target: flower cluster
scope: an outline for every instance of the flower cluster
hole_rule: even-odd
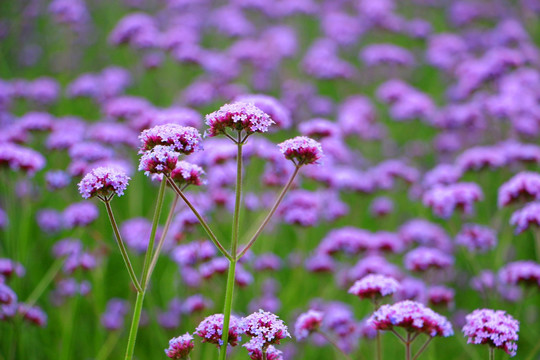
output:
[[[295,325],[295,329],[294,333],[296,338],[300,341],[308,337],[312,333],[319,329],[323,320],[323,313],[319,311],[313,310],[309,310],[309,311],[300,315],[297,319]]]
[[[84,177],[78,185],[82,197],[86,199],[96,196],[101,197],[106,199],[115,194],[122,197],[130,179],[125,173],[118,169],[112,168],[99,167],[92,170]]]
[[[517,351],[517,346],[516,341],[518,340],[519,322],[504,311],[496,311],[489,309],[478,309],[466,316],[466,322],[462,330],[464,335],[468,338],[467,343],[478,344],[487,344],[496,348],[501,349],[511,356],[515,356]]]
[[[375,274],[371,274],[355,282],[353,286],[349,289],[349,293],[357,296],[362,299],[373,299],[391,295],[397,292],[400,287],[399,282],[393,278],[383,275]]]
[[[300,136],[284,141],[278,145],[279,149],[286,159],[291,160],[298,165],[303,165],[317,163],[322,158],[323,154],[321,145],[316,141],[307,137]]]
[[[189,354],[194,347],[193,341],[193,337],[188,333],[183,335],[175,338],[172,338],[169,342],[169,348],[165,349],[165,353],[169,358],[179,360],[184,360],[188,359]]]
[[[280,344],[280,341],[285,338],[290,336],[288,329],[284,322],[279,317],[271,313],[260,310],[242,319],[240,325],[241,331],[252,338],[245,346],[249,346],[253,348],[266,349],[269,345]]]
[[[446,337],[453,335],[453,330],[449,321],[443,316],[426,307],[420,303],[407,300],[390,305],[383,305],[367,320],[378,330],[391,330],[395,327],[401,327],[410,332],[424,333],[431,337],[440,336]]]
[[[222,336],[223,332],[223,324],[224,314],[214,314],[206,318],[200,323],[196,329],[195,334],[196,335],[202,338],[202,341],[214,344],[219,347],[223,346]],[[231,315],[230,319],[228,343],[232,346],[236,346],[241,339],[240,335],[244,332],[239,320],[235,316]]]
[[[223,105],[220,109],[206,116],[206,123],[209,127],[207,132],[208,136],[216,136],[220,134],[225,134],[227,129],[239,131],[243,131],[248,135],[257,132],[267,132],[269,127],[274,123],[270,116],[251,103],[245,102],[235,102],[235,103]]]

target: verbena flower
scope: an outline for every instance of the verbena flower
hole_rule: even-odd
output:
[[[45,159],[42,154],[34,150],[18,145],[10,143],[0,143],[0,166],[6,166],[15,171],[22,171],[31,175],[40,170],[45,166]]]
[[[462,330],[464,335],[468,338],[467,343],[471,344],[486,344],[504,351],[512,357],[516,355],[519,326],[519,321],[515,319],[504,311],[497,311],[489,309],[478,309],[466,316],[466,322]]]
[[[426,271],[431,268],[436,269],[443,269],[453,265],[454,263],[454,258],[450,255],[438,249],[423,247],[419,247],[407,253],[404,259],[404,264],[407,269],[411,271]]]
[[[536,227],[540,226],[540,202],[533,202],[526,205],[522,208],[515,211],[512,215],[510,219],[510,224],[516,227],[514,233],[519,234],[527,230],[532,226]]]
[[[513,285],[521,285],[521,284],[540,287],[540,264],[533,261],[517,261],[508,264],[499,270],[498,274],[499,278],[504,284]]]
[[[443,218],[449,218],[456,209],[462,210],[465,214],[470,215],[473,211],[473,204],[483,199],[483,194],[482,190],[477,184],[473,183],[463,182],[445,186],[439,185],[435,186],[426,192],[423,197],[423,201],[424,205],[433,209],[434,214]]]
[[[88,225],[97,219],[99,213],[96,205],[91,202],[82,201],[84,202],[80,202],[72,204],[65,209],[62,215],[64,224],[67,228],[71,228],[79,226],[83,227]]]
[[[190,163],[186,161],[178,161],[175,168],[171,173],[171,178],[181,186],[186,185],[202,186],[206,181],[202,178],[205,174],[204,170],[199,166],[195,164]]]
[[[295,329],[294,334],[297,340],[300,341],[308,337],[312,333],[318,330],[322,324],[323,318],[323,313],[319,311],[313,310],[309,310],[308,312],[300,314],[297,319],[295,325]]]
[[[34,325],[41,327],[45,327],[47,323],[47,316],[45,312],[41,308],[37,306],[29,306],[22,303],[18,305],[18,313],[22,316],[24,320]]]
[[[270,345],[266,350],[266,359],[269,360],[281,360],[283,359],[282,354],[283,356],[283,352],[277,349],[272,345]],[[263,354],[261,349],[257,347],[252,346],[248,344],[244,345],[248,351],[251,360],[263,360]]]
[[[82,197],[86,199],[96,196],[106,198],[112,195],[122,196],[127,186],[130,179],[125,173],[118,169],[114,168],[99,167],[90,171],[81,181],[78,185]]]
[[[202,341],[214,344],[218,347],[224,346],[223,345],[222,337],[224,314],[214,314],[206,318],[198,325],[194,334],[202,338]],[[232,346],[236,346],[241,339],[240,336],[243,332],[238,319],[234,316],[232,314],[230,318],[228,343]]]
[[[518,201],[523,200],[527,201],[540,199],[540,174],[532,172],[521,172],[516,175],[506,182],[499,188],[498,197],[498,206],[500,207],[507,206]]]
[[[471,252],[476,252],[483,253],[494,248],[497,244],[497,236],[496,232],[492,229],[487,227],[475,224],[465,224],[456,237],[456,243],[463,246],[467,247]]]
[[[262,349],[274,344],[280,344],[280,341],[285,338],[290,336],[288,329],[284,322],[276,315],[262,310],[258,311],[242,319],[240,325],[242,332],[251,337],[251,341],[243,346],[249,346],[255,348]]]
[[[170,174],[176,167],[180,153],[173,150],[169,146],[157,145],[149,151],[144,152],[141,157],[138,169],[145,172],[145,175],[158,174]]]
[[[286,159],[291,160],[298,165],[304,165],[318,163],[323,155],[323,151],[321,145],[316,141],[307,137],[299,136],[282,142],[278,145],[279,149]]]
[[[426,307],[420,303],[414,301],[406,300],[390,305],[383,305],[367,320],[378,330],[391,330],[395,327],[401,327],[410,332],[424,333],[431,337],[440,336],[446,337],[453,335],[453,330],[449,321],[443,316]]]
[[[348,293],[355,295],[362,299],[374,299],[394,294],[400,287],[399,282],[393,278],[384,275],[374,274],[370,274],[355,282],[352,287],[348,291]]]
[[[188,155],[196,151],[201,150],[201,136],[197,129],[187,126],[183,126],[176,124],[170,123],[163,125],[158,125],[144,131],[140,134],[139,138],[141,142],[140,154],[151,150],[155,147],[159,145],[168,147],[172,150],[181,154]]]
[[[225,134],[227,129],[239,131],[245,131],[248,135],[257,132],[267,132],[269,127],[274,123],[270,116],[251,103],[243,102],[235,102],[235,103],[223,105],[220,109],[206,116],[206,123],[209,127],[207,134],[209,136],[216,136],[220,134]]]
[[[169,358],[179,360],[183,360],[187,359],[190,353],[194,347],[193,341],[193,337],[188,333],[183,335],[169,340],[169,348],[165,349],[165,353]]]

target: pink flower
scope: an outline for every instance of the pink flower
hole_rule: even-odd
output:
[[[400,288],[400,284],[394,278],[378,274],[369,274],[360,280],[356,281],[353,286],[349,289],[349,293],[357,296],[362,299],[373,299],[378,297],[382,297],[394,294]]]
[[[270,116],[251,103],[243,102],[235,102],[235,103],[223,105],[219,110],[206,116],[206,122],[209,127],[207,135],[211,137],[221,134],[225,134],[227,129],[240,131],[244,131],[249,135],[256,132],[266,132],[271,125],[275,123],[270,117]]]
[[[291,160],[297,165],[304,165],[316,163],[322,158],[323,154],[321,145],[316,141],[307,137],[299,136],[282,142],[278,145],[279,149],[286,159]]]
[[[323,318],[323,313],[319,311],[309,310],[309,311],[300,315],[297,319],[295,325],[295,336],[299,341],[304,339],[308,337],[312,333],[316,331],[320,328]]]
[[[87,199],[97,195],[99,197],[107,198],[112,195],[122,196],[127,186],[130,179],[125,173],[118,169],[103,167],[99,167],[90,171],[81,181],[78,185],[81,194],[83,198]]]
[[[165,349],[165,353],[168,357],[172,359],[183,360],[188,359],[189,354],[194,347],[193,341],[193,337],[188,333],[183,335],[175,338],[172,338],[169,342],[169,348]]]

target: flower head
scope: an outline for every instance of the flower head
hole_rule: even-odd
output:
[[[171,173],[171,178],[181,185],[191,185],[200,186],[204,184],[205,180],[202,178],[205,173],[203,169],[199,166],[195,164],[190,163],[186,161],[178,161],[175,168]]]
[[[90,171],[81,181],[78,185],[81,194],[83,198],[87,199],[95,196],[107,198],[112,195],[122,196],[127,186],[130,179],[125,173],[118,169],[115,168],[99,167]]]
[[[141,143],[140,154],[151,150],[158,145],[170,147],[171,150],[186,155],[190,154],[201,149],[201,136],[197,129],[192,127],[175,124],[169,123],[171,124],[158,125],[143,131],[139,137]]]
[[[536,286],[540,288],[540,264],[533,261],[518,261],[507,264],[499,270],[498,275],[502,283],[509,285],[522,285],[520,284]]]
[[[466,323],[462,330],[465,336],[468,337],[467,343],[480,344],[488,344],[493,347],[501,349],[511,356],[516,356],[517,344],[514,342],[518,340],[519,321],[514,319],[511,315],[506,314],[505,311],[496,311],[489,309],[478,309],[466,316]]]
[[[499,188],[498,197],[498,207],[508,206],[510,204],[519,202],[521,200],[536,200],[540,199],[540,174],[532,172],[521,172],[510,179]]]
[[[138,169],[141,171],[145,171],[145,175],[149,176],[151,174],[169,174],[175,169],[180,153],[173,150],[167,146],[158,145],[154,147],[150,151],[144,152],[141,158]]]
[[[295,336],[299,341],[304,339],[308,337],[312,333],[319,329],[323,320],[323,313],[319,311],[313,310],[309,310],[309,311],[300,315],[297,319],[295,325]]]
[[[249,355],[252,360],[263,360],[263,354],[261,349],[253,346],[248,343],[248,344],[244,345],[248,351]],[[269,360],[281,360],[283,359],[282,355],[282,351],[276,349],[274,346],[270,345],[266,350],[266,359]]]
[[[245,102],[235,102],[235,103],[223,105],[220,109],[206,116],[206,122],[209,127],[207,134],[211,137],[221,134],[225,134],[227,129],[230,129],[240,131],[245,131],[247,135],[257,132],[264,132],[268,131],[269,126],[275,123],[270,117],[270,116],[251,103]]]
[[[443,316],[426,307],[422,304],[414,301],[406,300],[390,305],[383,305],[367,320],[378,330],[391,330],[395,327],[402,327],[411,332],[424,333],[432,337],[437,336],[443,336],[445,337],[453,335],[453,330],[449,321]]]
[[[353,286],[349,289],[349,293],[357,296],[362,299],[373,299],[377,297],[382,297],[394,294],[400,287],[399,282],[393,278],[384,275],[376,274],[370,274],[355,282]]]
[[[206,318],[200,323],[196,329],[195,334],[201,337],[203,342],[213,343],[219,347],[223,346],[222,334],[224,315],[222,314],[214,314]],[[230,319],[228,343],[232,346],[236,346],[241,339],[240,335],[242,332],[239,325],[239,321],[236,317],[231,315]]]
[[[193,337],[188,333],[183,335],[169,340],[169,348],[165,349],[165,353],[168,357],[172,359],[183,360],[187,359],[189,354],[194,347],[193,341]]]
[[[456,242],[460,245],[465,246],[472,252],[476,252],[483,253],[495,247],[497,243],[497,236],[495,231],[491,228],[475,224],[465,224],[461,230],[456,237]]]
[[[279,344],[282,339],[290,336],[288,329],[284,322],[276,315],[262,310],[258,311],[242,319],[240,325],[242,332],[251,337],[250,343],[244,345],[248,346],[261,349],[273,344]]]
[[[298,165],[303,165],[316,163],[323,157],[323,151],[319,142],[304,136],[299,136],[282,142],[278,145],[279,149],[286,159],[291,160]]]
[[[540,226],[540,202],[533,202],[529,203],[522,208],[515,211],[512,215],[510,219],[510,225],[516,226],[515,233],[519,234],[530,228],[532,226],[536,227]]]

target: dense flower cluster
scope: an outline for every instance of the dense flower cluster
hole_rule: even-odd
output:
[[[139,137],[141,143],[140,152],[142,154],[153,149],[154,147],[159,145],[168,147],[174,151],[186,155],[190,154],[201,149],[201,137],[197,129],[176,124],[166,124],[162,125],[158,125],[142,132]]]
[[[252,338],[246,346],[250,346],[252,348],[262,349],[274,344],[280,344],[280,341],[285,338],[290,336],[288,329],[284,322],[279,317],[271,313],[260,310],[242,319],[240,327],[243,333]]]
[[[297,340],[301,341],[306,338],[312,333],[319,329],[323,320],[323,313],[319,311],[313,310],[309,310],[309,311],[298,316],[295,325],[295,329],[294,334]]]
[[[206,116],[206,123],[209,127],[207,134],[210,136],[215,136],[226,133],[227,129],[246,132],[246,134],[251,134],[257,132],[267,132],[269,127],[275,123],[270,117],[270,116],[251,103],[243,102],[230,103],[223,106],[218,110]]]
[[[188,359],[189,354],[194,347],[193,341],[193,337],[188,333],[183,335],[169,340],[169,348],[165,349],[165,353],[169,358],[179,360],[184,360]]]
[[[278,145],[281,152],[285,157],[286,159],[291,160],[298,165],[303,165],[317,163],[323,157],[323,151],[321,145],[316,141],[307,137],[301,136],[284,141]]]
[[[474,344],[486,344],[503,350],[511,356],[515,356],[517,351],[517,346],[516,341],[518,340],[519,322],[504,311],[496,311],[489,309],[478,309],[466,316],[466,322],[462,330],[464,334],[468,338],[467,342]]]
[[[371,274],[355,282],[353,286],[349,289],[349,293],[357,296],[362,299],[373,299],[390,295],[396,293],[400,287],[399,282],[393,278],[383,275]]]
[[[390,305],[382,305],[368,320],[377,330],[391,330],[395,327],[401,327],[410,332],[424,333],[431,337],[438,336],[443,336],[445,337],[453,335],[452,327],[449,321],[443,316],[426,307],[420,303],[412,301],[406,300]]]
[[[204,319],[197,327],[194,334],[202,338],[202,341],[214,344],[219,347],[223,346],[222,336],[224,314],[214,314]],[[235,316],[231,315],[230,320],[228,342],[231,346],[236,346],[241,339],[240,336],[244,331],[240,322]]]
[[[100,196],[107,199],[112,193],[122,197],[130,179],[125,173],[118,169],[110,168],[100,167],[94,169],[84,177],[78,185],[82,197],[86,199],[96,196]]]

